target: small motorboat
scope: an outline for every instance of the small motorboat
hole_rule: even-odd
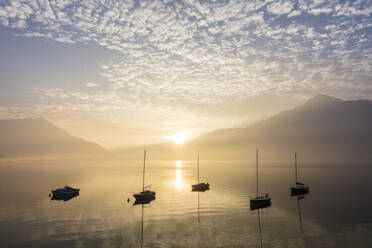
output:
[[[296,183],[295,186],[290,187],[292,196],[295,195],[307,194],[309,191],[309,186],[305,185],[305,184],[298,181],[297,176],[297,153],[295,153],[295,179]]]
[[[66,185],[62,188],[58,188],[54,190],[52,190],[53,197],[66,196],[74,195],[78,195],[80,190],[80,189],[73,188]]]

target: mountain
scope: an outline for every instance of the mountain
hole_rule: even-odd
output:
[[[89,142],[83,139],[74,137],[64,131],[46,120],[42,118],[33,119],[32,117],[28,119],[18,119],[0,120],[0,157],[37,157],[42,156],[63,157],[67,157],[71,156],[76,157],[91,157],[104,156],[108,154],[108,152],[97,144]]]
[[[265,120],[244,128],[217,130],[211,133],[203,135],[192,141],[189,145],[197,149],[207,148],[208,154],[214,150],[214,154],[224,154],[228,157],[244,157],[247,152],[253,153],[255,147],[259,147],[266,161],[288,161],[293,152],[297,151],[304,162],[311,163],[343,164],[348,163],[372,163],[371,153],[372,141],[372,102],[366,100],[346,101],[323,95],[319,95],[312,98],[305,104],[289,111],[286,111]],[[229,151],[224,152],[225,148]]]
[[[165,144],[147,147],[155,158],[176,158],[180,159],[193,158],[198,150],[204,159],[244,160],[254,161],[256,146],[260,149],[260,160],[266,162],[289,163],[293,158],[293,153],[297,150],[300,163],[327,164],[372,164],[372,102],[367,100],[345,101],[336,98],[323,95],[319,95],[312,98],[305,104],[288,111],[282,112],[272,117],[243,128],[220,129],[200,136],[182,146],[176,147],[170,144]],[[136,154],[140,154],[139,150],[143,149],[138,147]],[[134,147],[130,153],[134,154]],[[123,149],[122,154],[127,153]]]

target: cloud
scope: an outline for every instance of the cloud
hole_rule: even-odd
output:
[[[317,8],[315,9],[310,9],[308,13],[310,13],[314,15],[324,14],[328,14],[332,12],[334,10],[330,8]]]
[[[294,5],[292,1],[277,1],[272,3],[267,6],[267,11],[274,14],[279,15],[287,14],[290,13],[293,8]]]
[[[29,1],[5,1],[0,4],[0,24],[5,33],[28,38],[32,37],[72,44],[95,44],[114,51],[115,56],[100,63],[98,79],[83,82],[80,89],[72,89],[62,85],[58,87],[35,87],[34,91],[45,100],[53,101],[53,109],[81,108],[83,112],[93,112],[107,116],[108,110],[119,111],[120,115],[132,117],[141,110],[154,113],[153,118],[161,121],[164,111],[175,113],[179,111],[187,114],[181,116],[174,114],[174,118],[189,118],[193,121],[199,117],[198,106],[202,106],[212,112],[224,105],[237,106],[249,99],[265,94],[284,95],[298,94],[304,97],[320,93],[350,98],[371,98],[372,53],[370,16],[372,7],[368,1],[345,2],[341,1],[279,1],[265,0],[243,1],[130,1]],[[222,119],[216,118],[216,122],[226,124]],[[243,111],[234,117],[236,121]],[[48,109],[45,104],[40,104],[44,109]]]
[[[88,82],[84,85],[89,88],[98,87],[100,86],[100,84],[92,82]]]

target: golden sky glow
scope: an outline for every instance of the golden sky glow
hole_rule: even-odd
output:
[[[175,143],[180,145],[185,143],[185,142],[191,138],[191,136],[190,132],[186,131],[182,131],[182,132],[177,133],[173,135],[165,137]]]
[[[34,1],[4,1],[0,6],[0,47],[3,58],[0,62],[0,119],[35,117],[44,117],[71,134],[99,144],[108,149],[137,145],[160,143],[167,137],[176,144],[182,144],[192,137],[217,129],[242,126],[291,108],[320,93],[348,100],[355,99],[371,99],[371,19],[372,9],[368,1],[286,1],[278,0],[240,1]]]
[[[181,168],[182,166],[183,161],[176,161],[176,166],[177,168]]]

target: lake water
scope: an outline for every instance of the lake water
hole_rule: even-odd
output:
[[[366,167],[312,166],[299,166],[299,175],[310,187],[310,193],[303,199],[290,196],[289,187],[294,181],[294,168],[288,165],[260,166],[260,192],[272,194],[272,207],[259,210],[259,220],[257,210],[251,211],[249,198],[255,196],[256,188],[255,165],[238,162],[221,162],[201,161],[200,174],[202,180],[210,183],[210,190],[202,193],[191,192],[191,184],[197,182],[195,161],[149,161],[147,165],[146,184],[151,184],[156,193],[156,199],[147,205],[133,205],[132,193],[141,191],[142,184],[142,161],[34,161],[0,162],[0,247],[262,247],[275,247],[372,247],[371,169]],[[80,188],[80,195],[68,201],[51,200],[48,196],[51,189],[66,185]]]

